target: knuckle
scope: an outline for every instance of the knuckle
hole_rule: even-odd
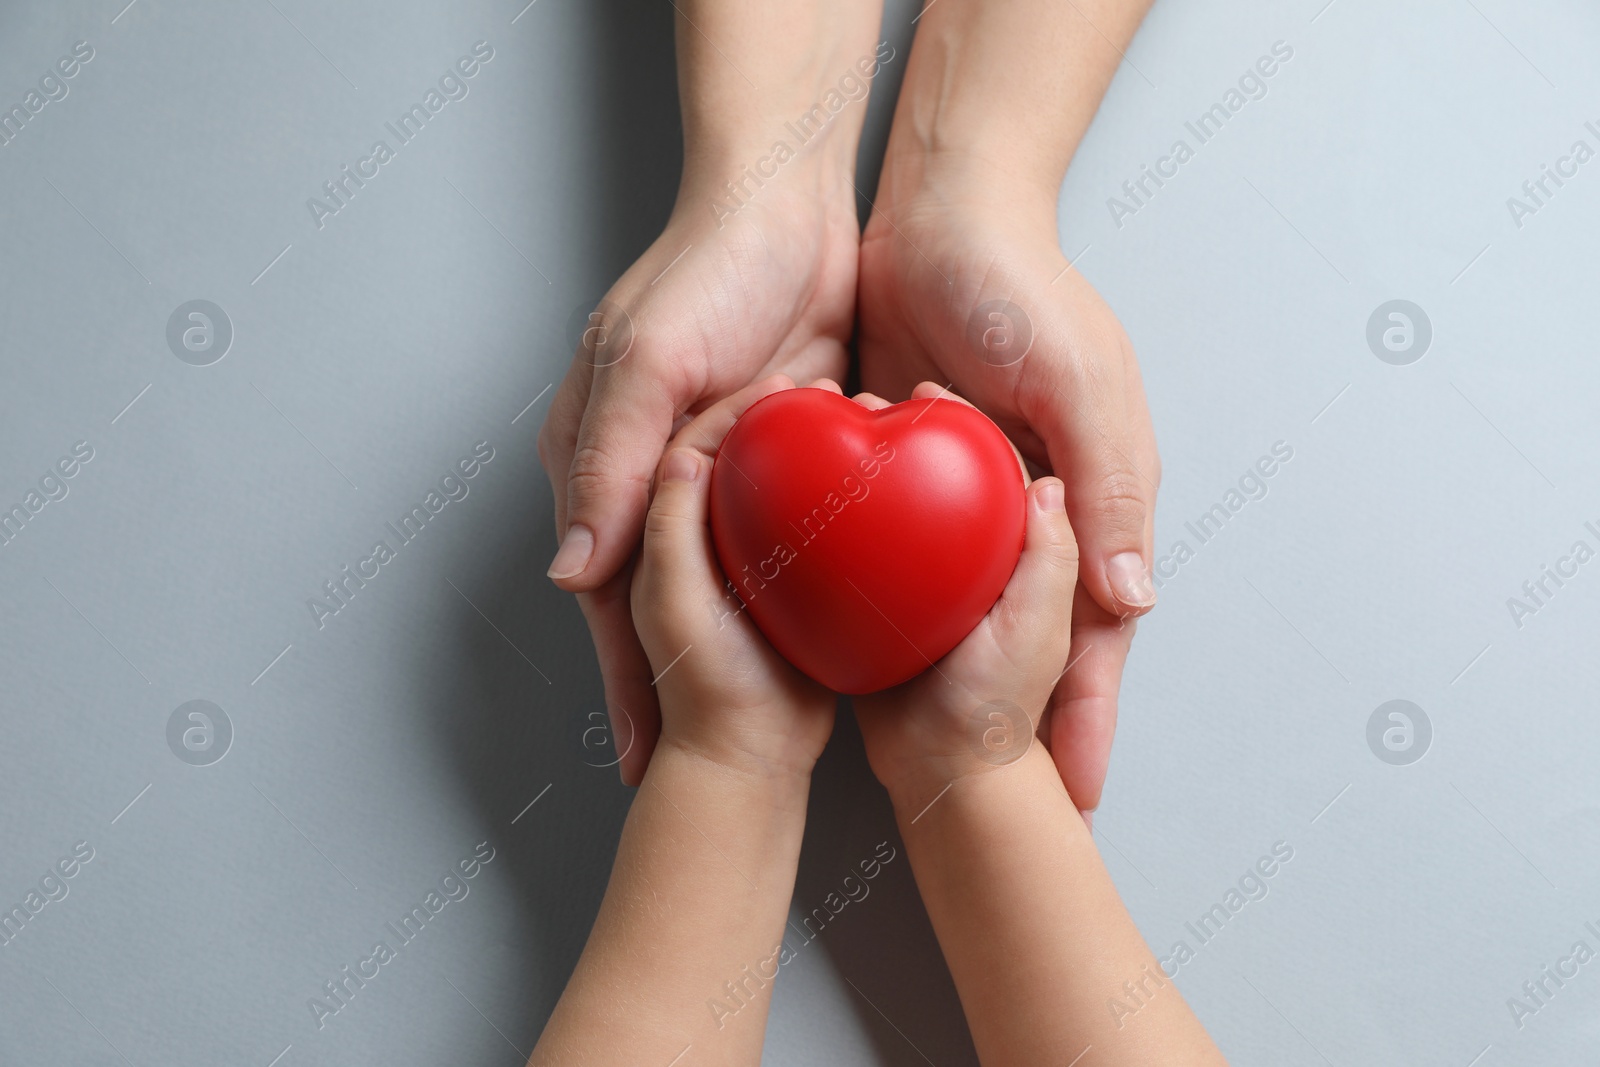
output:
[[[1080,548],[1077,540],[1067,523],[1060,522],[1047,541],[1047,548],[1051,559],[1058,567],[1076,570],[1080,560]]]
[[[631,471],[624,468],[606,448],[591,443],[577,447],[567,473],[569,499],[576,505],[611,495],[618,487],[630,485],[641,490],[648,490],[650,474]]]
[[[609,479],[617,472],[618,466],[610,451],[603,447],[592,443],[581,444],[575,449],[569,470],[569,477],[575,481],[588,481]]]
[[[1142,478],[1130,469],[1118,468],[1105,475],[1100,481],[1088,509],[1095,522],[1103,526],[1109,525],[1121,532],[1129,530],[1142,532],[1148,504],[1145,484]]]
[[[1042,554],[1040,573],[1041,579],[1059,594],[1058,598],[1065,604],[1070,603],[1073,589],[1076,583],[1078,574],[1078,557],[1075,549],[1052,544]]]
[[[647,558],[662,549],[678,528],[680,518],[664,499],[658,496],[657,500],[648,511],[645,518],[644,531]]]

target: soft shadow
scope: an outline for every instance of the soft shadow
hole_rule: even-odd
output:
[[[815,772],[792,918],[790,946],[801,946],[804,937],[814,937],[800,953],[824,947],[848,989],[859,1018],[874,1042],[878,1062],[891,1067],[925,1067],[930,1060],[944,1067],[978,1065],[957,994],[916,887],[887,795],[872,775],[849,701],[844,701],[830,744]],[[823,926],[829,895],[849,900],[844,878],[855,875],[850,890],[860,895],[860,884],[868,887],[867,895],[846,905]],[[885,841],[895,856],[870,883],[862,879],[861,861],[874,859]]]
[[[521,908],[519,925],[504,930],[493,966],[520,998],[514,1020],[497,1022],[523,1051],[531,1048],[571,974],[597,912],[632,792],[620,784],[608,740],[602,684],[588,629],[574,598],[556,589],[543,573],[556,548],[552,495],[542,473],[529,469],[524,494],[496,514],[492,539],[455,552],[444,569],[472,605],[446,588],[444,632],[451,635],[440,672],[429,680],[442,758],[459,776],[462,791],[491,830]],[[566,154],[571,181],[594,193],[562,208],[591,215],[571,231],[585,234],[590,246],[576,257],[593,276],[563,280],[596,297],[657,237],[672,207],[681,167],[681,128],[678,114],[671,6],[646,0],[591,0],[579,6],[576,46],[593,58],[586,66],[594,80],[571,94],[589,136],[578,143],[550,147]],[[552,341],[565,335],[563,321],[543,322],[536,358],[554,381],[564,375],[573,354]],[[550,789],[512,825],[511,821],[548,785]],[[558,304],[548,314],[562,320],[569,309]],[[507,352],[506,360],[526,360],[530,353]]]
[[[551,492],[540,478],[496,519],[494,542],[462,550],[444,566],[471,604],[447,592],[443,631],[452,637],[429,684],[441,751],[485,825],[492,827],[521,908],[518,926],[504,930],[495,969],[519,992],[518,1018],[499,1023],[521,1049],[531,1048],[576,963],[599,906],[632,791],[620,786],[600,729],[606,712],[599,671],[585,622],[573,598],[555,589],[542,572],[556,548]],[[887,799],[871,774],[848,706],[816,774],[794,905],[796,918],[818,906],[886,840],[896,853],[864,899],[845,908],[803,952],[824,948],[841,977],[854,987],[854,1007],[882,1065],[917,1067],[931,1057],[943,1067],[977,1063],[954,990],[915,888]],[[573,170],[596,191],[580,231],[590,235],[597,274],[578,283],[595,299],[656,238],[672,207],[682,160],[673,41],[673,8],[652,0],[594,0],[584,5],[583,42],[595,80],[578,95],[594,108],[584,143],[571,146]],[[899,52],[898,66],[876,85],[862,152],[863,211],[875,181],[894,97],[909,49],[908,14],[890,34]],[[553,379],[564,374],[571,352],[540,352]],[[543,337],[564,337],[564,322],[551,321]],[[522,653],[542,666],[548,682]],[[538,802],[510,824],[537,795]]]

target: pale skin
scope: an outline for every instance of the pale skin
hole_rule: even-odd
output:
[[[1051,692],[1040,733],[1077,808],[1089,813],[1099,806],[1115,727],[1118,689],[1137,618],[1155,604],[1149,570],[1160,465],[1133,346],[1111,310],[1063,254],[1057,228],[1057,199],[1065,172],[1150,0],[940,0],[924,9],[897,108],[874,210],[863,235],[858,286],[862,386],[895,401],[924,379],[945,383],[997,421],[1036,472],[1060,476],[1082,553],[1072,619],[1071,665]],[[1019,307],[1031,328],[1032,344],[1025,356],[978,347],[970,325],[1018,325],[974,313],[995,300]]]
[[[758,1064],[800,846],[811,772],[832,727],[834,697],[779,658],[725,595],[709,537],[709,471],[718,445],[741,410],[790,381],[766,379],[707,409],[673,439],[658,470],[630,602],[650,664],[660,674],[662,735],[629,815],[600,913],[580,961],[529,1062],[542,1067],[614,1063]],[[1061,480],[1046,476],[1028,486],[1025,551],[998,604],[955,650],[911,682],[856,703],[869,760],[891,796],[909,859],[985,1067],[1068,1062],[1092,1045],[1097,1066],[1225,1063],[1137,933],[1048,754],[1033,738],[1070,646],[1072,595],[1080,563]],[[1022,717],[1013,733],[974,746],[974,712],[996,700],[1010,701]],[[1136,1013],[1119,1019],[1107,1009],[1112,997],[1127,999],[1126,981],[1144,990]],[[727,1002],[730,982],[742,989],[736,1013],[713,1011],[710,1000]],[[940,387],[923,382],[916,395],[938,396]],[[857,401],[874,408],[887,402],[865,393]]]
[[[660,692],[661,736],[626,821],[609,885],[581,959],[529,1062],[540,1067],[625,1063],[748,1064],[758,1063],[772,987],[773,956],[784,935],[804,826],[811,771],[833,727],[835,697],[778,657],[725,593],[708,535],[709,474],[716,449],[740,412],[762,396],[792,384],[782,376],[750,385],[705,411],[678,433],[656,473],[654,498],[645,523],[642,556],[631,583],[631,608]],[[728,982],[740,985],[740,1008],[730,1016],[708,1008],[713,998],[728,1003]]]
[[[785,5],[750,4],[734,0],[677,0],[679,90],[684,123],[685,163],[675,207],[662,234],[609,291],[605,301],[626,314],[634,341],[624,356],[580,350],[556,393],[539,439],[540,456],[553,485],[561,546],[549,572],[561,588],[577,593],[596,645],[624,783],[640,783],[661,725],[652,672],[629,610],[630,573],[641,540],[651,478],[670,436],[691,416],[761,378],[780,372],[800,381],[844,378],[854,313],[860,231],[851,180],[865,103],[848,108],[754,200],[729,219],[719,219],[713,204],[729,200],[725,185],[768,154],[784,123],[806,111],[844,71],[873,52],[879,13],[858,0],[811,0]]]
[[[533,1063],[758,1063],[771,984],[729,1018],[716,1018],[706,1003],[771,958],[783,934],[812,767],[832,724],[832,698],[777,659],[744,618],[707,630],[721,581],[703,537],[704,479],[719,436],[776,374],[842,381],[854,335],[863,384],[891,400],[934,395],[968,397],[1008,433],[1039,478],[1029,490],[1028,547],[1013,583],[984,624],[930,674],[857,704],[870,761],[892,799],[911,862],[984,1064],[1068,1062],[1092,1045],[1086,1065],[1224,1062],[1138,936],[1076,811],[1100,804],[1133,620],[1155,603],[1149,579],[1153,509],[1160,468],[1133,349],[1114,315],[1060,251],[1055,204],[1063,175],[1150,0],[937,0],[921,17],[866,233],[855,219],[855,151],[865,107],[858,99],[731,216],[713,206],[798,118],[874,51],[881,6],[849,0],[800,0],[777,8],[728,0],[676,0],[685,164],[677,204],[661,236],[608,293],[606,322],[634,338],[626,354],[582,349],[556,395],[539,444],[555,493],[560,547],[549,574],[578,595],[596,642],[625,783],[640,784],[594,933],[533,1057]],[[998,698],[1022,708],[1028,749],[1012,761],[978,758],[969,742],[973,711]],[[1021,308],[1033,342],[1022,359],[1001,359],[968,328],[993,300]],[[699,452],[691,480],[665,478],[673,453]],[[1141,990],[1133,1017],[1114,1018],[1110,1000],[1130,1001],[1126,982]]]
[[[625,358],[582,349],[554,398],[539,449],[554,489],[561,546],[549,571],[559,586],[578,594],[595,640],[625,783],[640,783],[661,727],[650,663],[629,613],[628,592],[654,470],[671,435],[693,415],[772,372],[843,381],[854,331],[863,386],[896,401],[925,378],[973,401],[1011,436],[1034,471],[1060,477],[1084,559],[1073,598],[1071,666],[1051,693],[1039,734],[1078,810],[1099,806],[1115,726],[1117,692],[1137,617],[1155,604],[1149,576],[1154,502],[1160,467],[1133,348],[1114,315],[1061,252],[1055,205],[1063,175],[1150,0],[941,0],[925,8],[911,53],[888,61],[905,65],[905,77],[871,217],[863,234],[856,217],[856,149],[866,103],[856,98],[730,215],[727,182],[740,182],[797,120],[876,53],[881,5],[861,0],[801,0],[776,6],[732,0],[676,0],[680,94],[685,130],[685,162],[677,203],[663,233],[608,293],[609,323],[626,313],[633,340]],[[1033,341],[1024,358],[1009,363],[974,342],[969,326],[990,301],[1010,302],[1026,315]]]

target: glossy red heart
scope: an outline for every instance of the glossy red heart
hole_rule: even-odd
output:
[[[968,405],[948,399],[910,400],[874,412],[829,390],[800,388],[773,393],[752,405],[731,429],[718,454],[711,478],[711,527],[717,557],[744,608],[777,651],[808,675],[839,693],[862,694],[890,687],[921,673],[956,646],[988,612],[1003,591],[1022,551],[1026,508],[1023,474],[1007,438],[987,417]],[[728,611],[740,610],[730,596]]]

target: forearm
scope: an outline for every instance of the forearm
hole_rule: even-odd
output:
[[[789,181],[813,180],[824,174],[836,184],[851,177],[870,82],[893,53],[879,52],[876,39],[882,18],[882,0],[805,0],[782,4],[754,4],[744,0],[676,0],[679,87],[685,137],[684,185],[699,194],[731,182],[753,188],[745,170],[766,181],[780,164]],[[794,159],[774,160],[774,148],[781,141],[792,154]]]
[[[802,837],[809,778],[791,775],[764,778],[726,767],[664,740],[655,752],[625,824],[610,882],[583,955],[529,1062],[540,1067],[586,1064],[671,1063],[689,1045],[695,1050],[684,1062],[731,1065],[758,1063]]]
[[[963,778],[929,806],[938,789],[930,782],[894,790],[895,809],[918,886],[959,992],[980,1059],[987,1066],[1070,1062],[1092,1044],[1095,1065],[1220,1064],[1225,1062],[1147,946],[1125,910],[1085,826],[1041,745],[1013,764]],[[1114,1001],[1136,1010],[1115,1013]]]
[[[926,183],[973,184],[1005,197],[1025,197],[1052,210],[1065,171],[1152,0],[938,0],[924,8],[896,111],[883,179],[888,196]]]

